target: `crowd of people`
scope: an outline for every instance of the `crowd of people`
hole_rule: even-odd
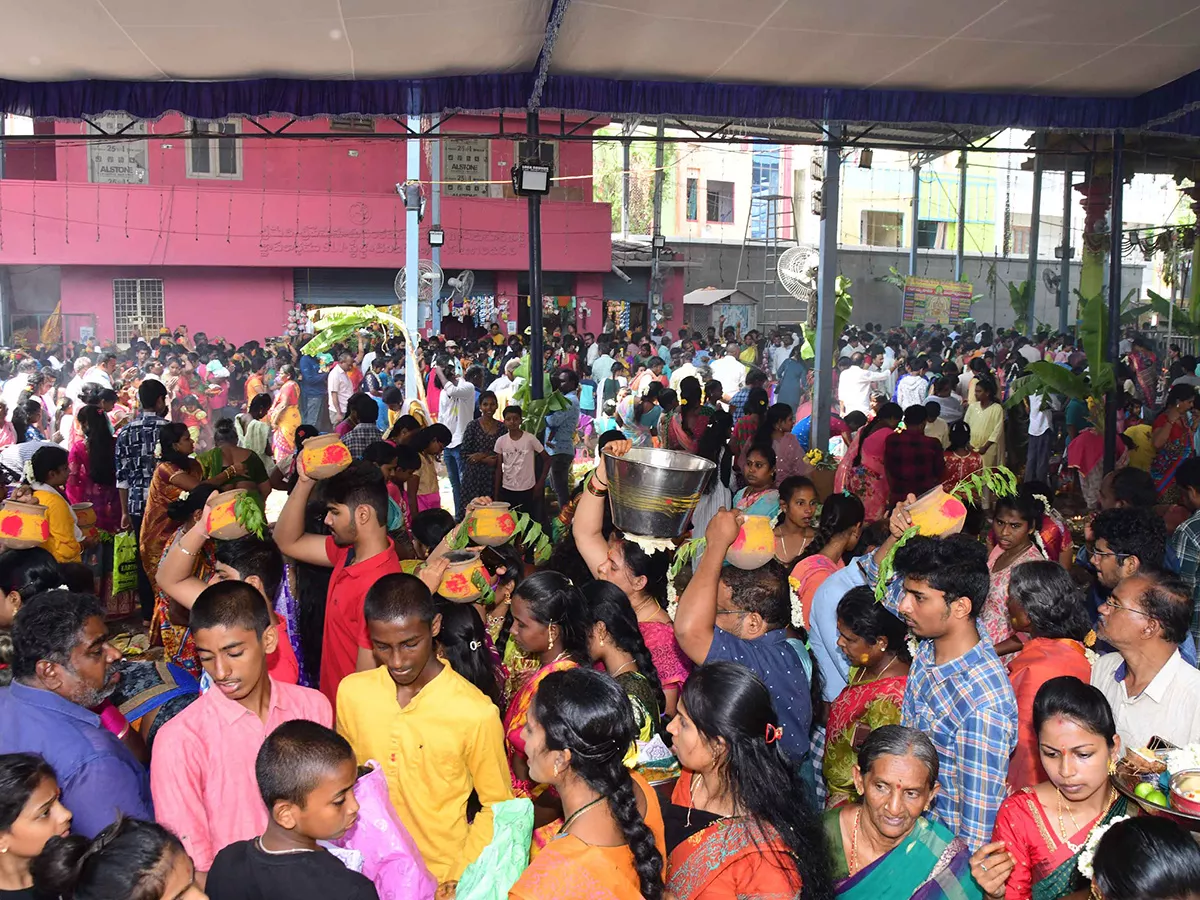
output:
[[[1043,394],[1005,403],[1038,359],[1086,373],[1088,361],[1069,336],[1026,337],[999,329],[851,327],[840,337],[829,446],[812,447],[812,357],[800,334],[731,329],[623,332],[610,320],[600,333],[547,333],[544,364],[552,411],[531,417],[527,337],[491,329],[462,343],[434,335],[412,348],[380,332],[309,355],[303,337],[237,346],[178,328],[123,348],[70,345],[11,352],[0,397],[0,460],[11,496],[45,508],[46,540],[0,553],[0,878],[0,900],[158,900],[509,896],[518,900],[782,898],[801,900],[1055,900],[1088,891],[1099,900],[1200,899],[1200,846],[1175,823],[1139,812],[1110,776],[1155,737],[1181,747],[1200,744],[1200,472],[1195,361],[1170,348],[1163,364],[1139,335],[1124,347],[1118,469],[1103,472],[1103,424],[1084,400]],[[607,471],[596,459],[650,445],[698,455],[716,464],[691,521],[707,545],[690,563],[613,526]],[[975,494],[961,535],[906,538],[917,498],[1002,464],[1020,475],[1015,495]],[[457,603],[441,592],[476,511],[499,500],[530,516],[525,534],[478,554],[487,576],[475,600]],[[223,541],[209,532],[214,497],[237,488],[270,502],[272,524],[263,532]],[[726,562],[749,515],[775,518],[775,557],[750,570]],[[339,473],[317,480],[299,460],[306,442],[332,432],[354,460]],[[369,864],[378,842],[377,831],[408,867]],[[405,352],[415,352],[421,391],[404,389]],[[547,560],[536,550],[541,533],[554,536]],[[80,527],[88,503],[97,527]]]

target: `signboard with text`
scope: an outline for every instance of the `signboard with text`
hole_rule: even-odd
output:
[[[904,297],[902,315],[902,325],[947,325],[958,324],[969,316],[973,294],[973,284],[966,282],[947,282],[911,276],[905,279]]]
[[[133,140],[121,139],[110,142],[88,144],[88,179],[90,183],[105,184],[141,184],[146,182],[146,166],[147,144],[146,140]],[[130,117],[122,115],[104,115],[93,120],[98,128],[88,125],[88,134],[105,133],[114,134],[122,130],[122,135],[145,135],[145,125],[141,121],[129,125]]]
[[[490,195],[488,182],[491,178],[490,157],[490,141],[486,139],[443,141],[443,189],[444,195],[450,197],[486,197]]]

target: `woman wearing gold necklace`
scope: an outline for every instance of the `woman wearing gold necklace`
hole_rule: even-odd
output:
[[[1039,689],[1034,702],[1034,726],[1038,734],[1040,758],[1049,780],[1010,796],[1001,805],[994,828],[993,842],[981,847],[971,858],[971,872],[988,897],[1009,900],[1057,900],[1087,887],[1087,880],[1077,871],[1078,858],[1094,828],[1133,811],[1111,784],[1109,778],[1121,751],[1110,706],[1100,691],[1070,675],[1049,680]]]
[[[807,477],[797,475],[784,479],[778,489],[782,517],[775,529],[776,541],[776,560],[788,566],[806,550],[816,534],[814,523],[820,504],[815,486]]]
[[[524,580],[512,595],[510,610],[513,620],[509,637],[528,655],[536,657],[540,668],[530,675],[511,700],[503,722],[507,752],[515,797],[529,797],[536,805],[532,852],[536,853],[559,828],[561,808],[558,799],[531,775],[527,754],[525,730],[530,710],[543,680],[552,673],[585,665],[589,662],[584,617],[584,600],[578,589],[564,576],[554,571],[541,571]]]
[[[897,725],[886,725],[872,731],[863,742],[853,769],[854,787],[863,800],[824,812],[823,821],[829,848],[835,892],[839,900],[978,900],[982,893],[970,874],[968,846],[940,823],[925,816],[938,790],[939,757],[930,738],[915,729]]]
[[[636,736],[627,698],[615,681],[595,671],[576,668],[550,674],[544,679],[527,717],[523,735],[531,778],[556,790],[566,816],[559,830],[523,873],[507,895],[514,900],[658,900],[663,896],[663,823],[658,797],[646,781],[623,766],[622,758]]]
[[[827,725],[827,744],[822,771],[828,787],[827,809],[858,799],[853,773],[857,760],[857,750],[870,732],[882,726],[900,724],[901,708],[911,660],[904,623],[875,600],[873,589],[866,587],[856,587],[847,592],[837,606],[838,647],[851,663],[849,682],[831,705]]]

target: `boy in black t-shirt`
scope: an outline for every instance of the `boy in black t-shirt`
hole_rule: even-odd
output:
[[[359,808],[353,793],[357,772],[354,754],[346,740],[332,730],[311,721],[295,720],[282,724],[269,735],[257,755],[255,771],[259,789],[270,815],[266,830],[260,838],[231,844],[218,853],[207,876],[206,891],[211,900],[379,900],[372,881],[348,868],[316,843],[320,840],[337,840],[354,824]]]

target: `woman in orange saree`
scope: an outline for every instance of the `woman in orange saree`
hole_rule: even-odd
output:
[[[507,753],[515,796],[529,798],[536,803],[532,853],[536,853],[554,836],[562,825],[561,810],[557,797],[531,778],[527,750],[526,728],[530,712],[542,681],[550,674],[588,664],[587,635],[584,617],[585,600],[569,579],[559,573],[547,570],[536,573],[523,581],[513,593],[510,607],[512,626],[508,637],[525,653],[537,658],[539,667],[516,692],[510,703],[503,722]]]
[[[621,759],[637,735],[624,690],[611,678],[593,670],[576,667],[547,675],[533,702],[524,729],[530,776],[561,796],[566,819],[507,894],[516,900],[657,900],[663,897],[664,841],[662,814],[657,796],[646,781],[625,767]]]
[[[1013,629],[1032,636],[1009,661],[1008,668],[1018,708],[1018,742],[1010,760],[1007,781],[1013,792],[1044,782],[1047,777],[1041,762],[1038,738],[1033,726],[1033,706],[1038,690],[1050,679],[1064,675],[1074,676],[1086,684],[1090,682],[1092,666],[1084,643],[1091,632],[1090,619],[1081,592],[1070,575],[1056,561],[1031,561],[1013,567],[1008,587],[1007,609]]]
[[[819,897],[833,896],[821,821],[811,806],[797,769],[789,763],[780,746],[781,729],[766,686],[750,671],[735,663],[719,662],[698,667],[685,685],[676,716],[667,727],[684,771],[663,811],[668,860],[668,890],[678,900],[711,900],[741,896],[799,900],[803,894]]]

